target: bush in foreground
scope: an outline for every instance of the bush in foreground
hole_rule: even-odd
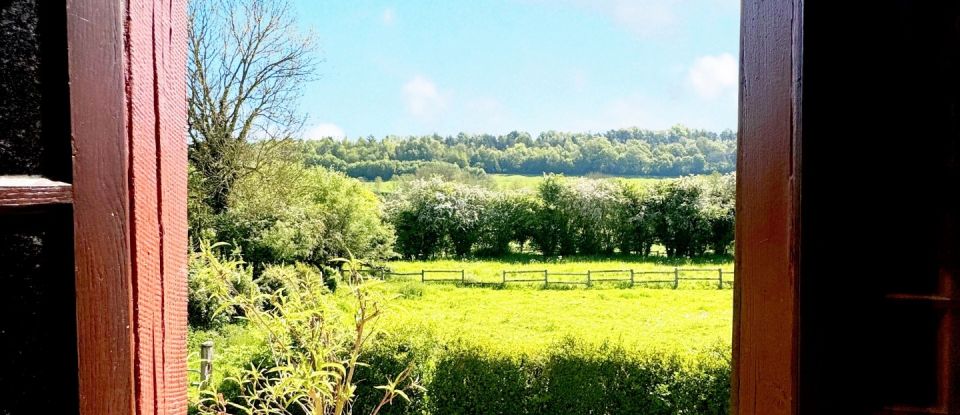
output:
[[[673,353],[632,352],[612,345],[590,346],[570,338],[536,355],[495,352],[473,345],[458,343],[439,345],[433,342],[408,338],[400,341],[384,342],[370,352],[366,360],[371,365],[359,372],[360,377],[373,380],[404,366],[402,362],[416,361],[417,375],[427,390],[410,404],[393,406],[383,413],[398,414],[426,413],[432,414],[728,414],[730,364],[729,347],[719,346],[692,356]],[[378,396],[369,384],[360,383],[355,407],[363,414]]]

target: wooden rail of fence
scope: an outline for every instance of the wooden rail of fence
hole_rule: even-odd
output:
[[[518,283],[541,283],[547,286],[552,284],[565,285],[584,285],[588,287],[592,286],[596,283],[613,282],[629,283],[630,287],[651,284],[671,284],[673,289],[679,288],[681,282],[688,281],[695,281],[706,282],[715,281],[718,289],[723,289],[725,284],[732,285],[735,272],[718,268],[675,268],[665,270],[639,271],[632,269],[617,269],[589,270],[585,272],[552,272],[548,270],[502,270],[500,282],[468,279],[465,270],[421,270],[417,272],[394,272],[386,270],[379,270],[382,279],[391,276],[419,276],[421,282],[459,282],[463,284],[480,285],[490,285]],[[558,279],[551,279],[551,277],[582,277],[584,280]],[[452,275],[452,277],[429,278],[430,274],[437,275]],[[665,276],[665,278],[647,279],[645,276]],[[699,273],[694,276],[683,276],[684,273]],[[714,273],[705,277],[704,273]]]
[[[503,270],[502,273],[502,283],[506,284],[507,283],[530,282],[542,282],[547,285],[548,279],[548,270],[531,270],[511,271]],[[524,274],[542,274],[544,278],[532,279],[512,279],[508,280],[508,275],[522,275]]]

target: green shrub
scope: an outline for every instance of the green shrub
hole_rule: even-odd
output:
[[[252,361],[238,369],[239,373],[203,391],[195,406],[200,414],[221,415],[234,412],[252,414],[324,414],[339,415],[351,413],[357,385],[356,370],[364,364],[359,360],[366,347],[372,346],[371,337],[382,309],[380,296],[368,289],[374,283],[366,280],[356,271],[359,265],[357,261],[346,261],[349,270],[346,296],[353,299],[349,304],[340,303],[327,289],[319,272],[303,267],[274,267],[270,273],[271,280],[263,282],[265,288],[271,284],[280,288],[247,296],[233,295],[222,300],[232,303],[243,310],[248,327],[263,337],[264,353],[255,354]],[[375,414],[393,401],[409,401],[409,392],[419,390],[419,385],[410,378],[412,367],[408,366],[386,378],[377,388],[382,400],[368,413]]]
[[[456,341],[450,344],[439,344],[429,341],[430,335],[421,333],[380,343],[365,360],[371,365],[361,372],[364,378],[375,384],[385,375],[403,368],[404,362],[414,362],[419,377],[426,390],[410,404],[396,404],[383,413],[397,414],[728,414],[730,368],[729,347],[719,345],[709,350],[692,355],[683,355],[676,352],[635,352],[611,345],[593,346],[569,339],[535,354],[493,352],[485,348]],[[378,398],[376,391],[361,382],[355,409],[364,414]]]
[[[229,242],[241,248],[247,261],[255,266],[258,275],[266,264],[302,262],[317,266],[327,265],[336,258],[355,256],[371,260],[383,260],[393,257],[394,230],[384,222],[379,199],[359,181],[319,167],[305,168],[301,164],[274,160],[264,164],[257,171],[238,179],[232,191],[226,211],[215,214],[204,208],[203,181],[195,174],[191,177],[190,202],[190,234],[200,237]]]
[[[293,265],[268,265],[256,281],[256,283],[262,293],[268,294],[279,292],[286,295],[292,290],[298,289],[302,281],[317,279],[323,279],[328,289],[330,285],[326,283],[327,276],[321,274],[320,270],[313,266],[301,263],[296,263]]]
[[[248,294],[255,290],[251,269],[247,267],[236,251],[223,255],[217,251],[227,245],[222,243],[212,244],[201,240],[198,252],[192,253],[189,260],[188,281],[188,321],[191,326],[199,328],[211,328],[223,325],[241,313],[241,309],[226,304],[222,299],[238,294]]]

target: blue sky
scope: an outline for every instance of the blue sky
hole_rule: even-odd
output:
[[[739,40],[739,0],[731,0],[294,0],[301,26],[317,35],[321,50],[320,78],[306,87],[301,107],[310,115],[303,134],[310,139],[319,136],[366,136],[474,133],[503,134],[517,129],[535,134],[547,130],[583,132],[634,126],[659,130],[681,122],[690,127],[718,130],[737,127],[737,68]]]

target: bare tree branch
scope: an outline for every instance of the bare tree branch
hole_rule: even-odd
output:
[[[293,10],[288,0],[190,0],[191,31],[189,40],[188,101],[189,137],[191,141],[191,161],[204,178],[210,207],[217,213],[226,209],[231,187],[240,178],[259,167],[260,163],[269,159],[269,151],[277,147],[266,143],[289,139],[302,128],[306,118],[297,105],[303,94],[303,84],[314,79],[318,63],[316,38],[310,34],[302,34],[296,27]],[[254,155],[248,154],[254,146]]]

